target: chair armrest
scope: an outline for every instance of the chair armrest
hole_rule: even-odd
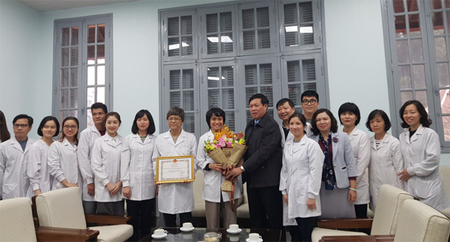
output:
[[[96,241],[100,231],[95,230],[85,229],[78,229],[62,228],[48,227],[42,226],[35,229],[36,233],[37,241]]]
[[[366,228],[370,229],[372,227],[373,219],[371,218],[357,218],[353,219],[324,219],[317,221],[319,229],[320,228],[335,229],[361,229]]]
[[[357,242],[355,241],[364,242],[390,242],[394,241],[394,236],[386,235],[377,235],[373,236],[323,236],[320,242],[343,242],[352,241]]]
[[[130,217],[119,216],[107,215],[99,215],[89,214],[85,214],[85,218],[87,223],[90,224],[112,225],[115,224],[125,224],[132,218]]]

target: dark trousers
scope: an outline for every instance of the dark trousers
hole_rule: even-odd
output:
[[[122,201],[112,202],[98,202],[97,205],[97,212],[98,214],[113,215],[120,216],[124,216],[124,200],[120,200]]]
[[[298,242],[302,241],[302,238],[300,233],[299,228],[298,226],[285,226],[286,230],[288,230],[290,234],[291,238],[291,242]]]
[[[154,209],[155,205],[155,198],[151,199],[140,201],[127,200],[127,208],[128,216],[132,218],[128,221],[133,227],[133,236],[128,241],[137,241],[142,238],[150,234],[152,226],[152,213]]]
[[[311,235],[314,228],[315,227],[317,226],[317,221],[318,217],[313,217],[303,218],[297,217],[296,220],[301,236],[301,240],[299,241],[312,241]]]
[[[282,220],[282,196],[278,186],[258,188],[256,188],[249,186],[247,190],[248,192],[248,197],[250,218],[250,222],[251,228],[258,228],[283,229]]]
[[[170,214],[162,213],[163,215],[164,220],[165,224],[165,227],[177,227],[176,220],[176,216],[177,214]],[[184,222],[192,222],[192,213],[190,212],[186,212],[188,213],[181,213],[177,215],[179,215],[180,221],[180,228]]]
[[[355,213],[357,218],[367,218],[367,204],[357,204],[359,205],[354,205],[355,209]]]
[[[97,210],[97,202],[95,201],[83,201],[83,205],[84,213],[87,214],[96,214]]]

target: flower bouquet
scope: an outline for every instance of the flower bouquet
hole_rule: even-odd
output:
[[[245,135],[241,132],[237,133],[233,133],[225,124],[223,128],[215,133],[214,140],[206,140],[205,143],[204,150],[208,155],[216,164],[220,164],[225,171],[229,171],[237,165],[243,156],[247,148],[245,144]],[[227,180],[222,184],[222,191],[229,193],[230,197],[230,201],[234,200],[234,182]]]

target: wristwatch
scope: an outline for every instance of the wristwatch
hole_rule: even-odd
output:
[[[240,166],[240,168],[244,173],[245,170],[243,166]]]

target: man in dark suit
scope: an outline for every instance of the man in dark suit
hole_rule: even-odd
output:
[[[235,168],[229,172],[228,177],[233,179],[242,174],[244,179],[247,183],[247,187],[251,225],[251,228],[261,228],[282,229],[282,196],[279,190],[280,171],[282,164],[282,159],[281,136],[280,129],[276,121],[266,112],[269,104],[267,97],[262,94],[255,94],[249,99],[250,113],[254,119],[247,124],[245,131],[245,135],[248,149],[244,157],[244,162],[242,166]]]

